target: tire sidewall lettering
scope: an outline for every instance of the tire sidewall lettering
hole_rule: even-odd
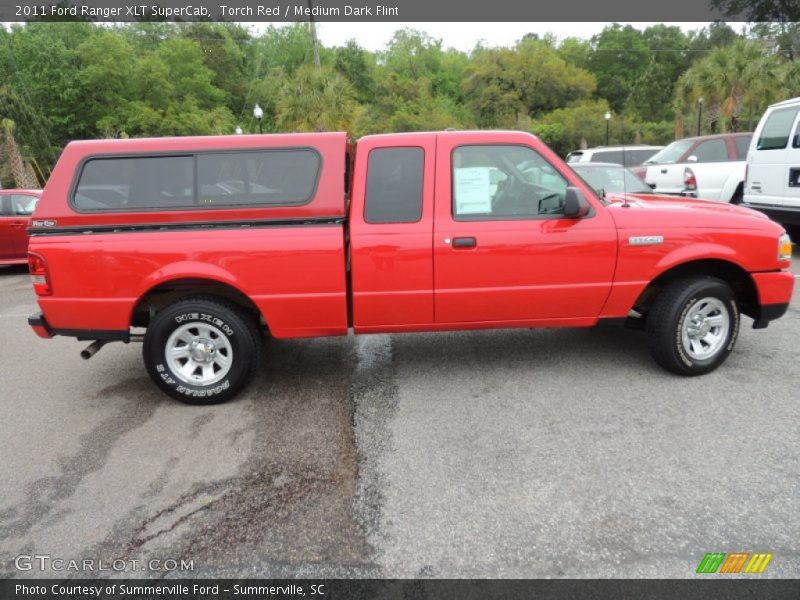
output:
[[[211,314],[200,312],[187,312],[175,316],[174,319],[175,323],[179,325],[193,322],[204,323],[209,323],[220,329],[227,337],[232,338],[235,334],[234,329],[221,319]]]
[[[737,340],[740,326],[739,311],[735,299],[724,299],[729,311],[729,329],[730,331],[728,343],[722,348],[712,357],[702,362],[695,361],[688,356],[683,346],[682,333],[685,320],[690,309],[699,299],[704,294],[700,293],[695,293],[684,304],[680,315],[677,322],[677,326],[675,332],[675,346],[679,359],[688,367],[694,367],[698,365],[713,363],[723,356],[732,351]],[[721,300],[720,296],[715,296]]]
[[[231,387],[230,374],[226,378],[207,388],[191,386],[177,380],[164,361],[155,365],[155,369],[161,379],[179,393],[187,397],[200,398],[209,398],[224,392]],[[216,326],[228,339],[234,339],[235,331],[227,322],[215,315],[200,311],[188,311],[174,316],[172,320],[178,326],[194,323],[201,324],[207,323]],[[163,355],[165,350],[166,336],[161,345]]]

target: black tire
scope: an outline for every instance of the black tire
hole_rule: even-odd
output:
[[[184,403],[195,405],[206,405],[224,402],[232,398],[245,387],[252,377],[260,362],[261,345],[256,324],[249,315],[234,305],[217,298],[199,296],[181,300],[165,308],[154,317],[146,331],[143,347],[143,358],[149,375],[161,390]],[[220,376],[219,380],[210,379],[208,384],[190,382],[186,379],[193,376],[179,373],[172,367],[166,355],[169,339],[179,328],[190,336],[197,332],[196,340],[212,341],[207,352],[218,352],[210,346],[216,347],[223,359],[230,351],[233,355],[228,366],[220,369],[217,363],[212,364],[213,377]],[[199,336],[202,330],[185,327],[194,323],[210,332],[208,339]],[[203,377],[203,367],[199,366],[197,377]],[[220,374],[227,367],[227,373]]]
[[[743,186],[740,184],[736,189],[729,203],[735,205],[740,205],[743,201]]]
[[[724,362],[734,347],[738,335],[740,323],[740,314],[736,297],[728,284],[721,280],[710,276],[695,276],[671,282],[661,291],[654,301],[648,314],[646,327],[648,348],[655,361],[664,368],[674,373],[687,376],[701,375],[711,372]],[[707,298],[718,299],[727,310],[728,326],[722,342],[714,353],[707,358],[701,359],[692,356],[684,344],[682,335],[685,321],[690,311],[699,302]]]

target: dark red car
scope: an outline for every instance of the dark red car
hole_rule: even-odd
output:
[[[32,215],[41,194],[41,190],[4,189],[0,191],[0,265],[27,264],[28,236],[27,231],[30,225]]]

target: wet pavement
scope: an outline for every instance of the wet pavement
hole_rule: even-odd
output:
[[[589,577],[690,577],[706,552],[758,551],[775,553],[765,576],[800,577],[800,414],[797,403],[799,385],[800,293],[796,292],[789,314],[765,331],[752,331],[747,320],[733,355],[721,369],[707,376],[687,380],[661,371],[648,357],[642,333],[613,329],[474,332],[374,336],[266,342],[263,365],[253,385],[232,403],[209,407],[186,407],[157,392],[142,368],[140,345],[110,344],[87,363],[77,354],[85,344],[70,339],[38,340],[24,318],[36,308],[26,273],[19,269],[0,269],[0,347],[3,355],[0,436],[0,576],[41,576],[39,570],[18,571],[13,560],[23,553],[55,558],[140,561],[126,576]],[[151,559],[193,562],[189,571],[142,567]],[[78,575],[48,569],[45,576]]]

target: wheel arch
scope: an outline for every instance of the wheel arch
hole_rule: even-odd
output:
[[[266,317],[248,295],[241,289],[230,282],[205,275],[206,276],[178,276],[162,280],[152,285],[140,295],[132,309],[129,321],[132,327],[147,327],[152,317],[167,306],[183,298],[200,295],[213,297],[224,300],[242,309],[253,317],[255,321],[268,328]]]
[[[690,260],[670,267],[662,272],[650,282],[637,298],[633,307],[639,314],[646,315],[655,298],[665,286],[679,279],[697,275],[706,275],[718,278],[728,283],[736,296],[741,312],[752,317],[758,313],[758,295],[756,285],[749,273],[738,264],[724,259],[713,258]]]

